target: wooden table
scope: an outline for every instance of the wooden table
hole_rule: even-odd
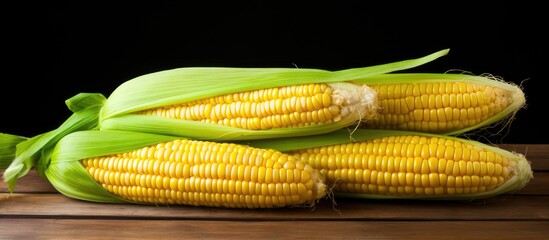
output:
[[[0,184],[0,239],[186,239],[256,239],[263,238],[286,239],[475,239],[518,239],[522,240],[549,239],[549,144],[528,145],[524,144],[505,144],[500,147],[525,154],[532,163],[534,171],[534,180],[522,190],[513,194],[504,195],[482,200],[468,201],[436,201],[336,199],[335,206],[332,201],[324,200],[318,203],[315,208],[292,208],[249,210],[182,206],[155,206],[100,204],[71,199],[60,194],[47,182],[32,171],[18,182],[16,193],[9,194],[4,183]]]

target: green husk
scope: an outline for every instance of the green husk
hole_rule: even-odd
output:
[[[354,80],[353,82],[367,85],[384,84],[414,83],[427,82],[450,82],[455,81],[477,83],[512,92],[512,102],[504,109],[493,116],[477,124],[467,127],[446,132],[441,132],[436,134],[452,135],[456,135],[476,130],[507,119],[512,120],[512,116],[526,105],[526,97],[521,87],[512,82],[507,82],[501,79],[486,75],[482,76],[478,76],[466,74],[444,73],[392,73],[390,74],[382,74]]]
[[[475,199],[480,199],[513,192],[523,188],[533,179],[533,172],[530,164],[524,155],[515,152],[511,152],[498,147],[485,144],[477,141],[460,138],[452,136],[418,132],[372,129],[341,129],[326,134],[311,136],[307,136],[262,140],[235,141],[240,144],[246,144],[253,147],[273,149],[283,152],[287,152],[316,147],[364,141],[383,137],[407,135],[426,136],[449,139],[469,144],[495,152],[504,156],[516,165],[515,173],[513,177],[497,188],[491,191],[482,193],[451,195],[431,196],[401,195],[389,195],[358,193],[334,192],[334,196],[356,198],[379,199],[429,199],[452,200]]]
[[[82,130],[93,129],[97,127],[98,119],[98,113],[105,99],[99,94],[93,94],[81,93],[68,100],[67,105],[73,113],[61,126],[56,129],[49,132],[38,135],[23,141],[16,145],[16,150],[15,157],[3,174],[4,181],[6,182],[10,191],[14,190],[17,179],[23,177],[37,162],[45,162],[44,158],[60,139],[70,133]]]
[[[365,78],[370,76],[412,68],[432,61],[447,54],[450,49],[444,49],[420,58],[367,67],[348,69],[337,71],[330,71],[318,69],[280,68],[249,68],[193,67],[179,68],[161,71],[140,76],[123,83],[110,95],[101,112],[102,121],[107,119],[141,110],[200,99],[241,91],[310,83],[324,83],[348,81]]]
[[[0,171],[2,171],[6,169],[11,163],[15,157],[16,153],[16,145],[28,139],[25,137],[15,135],[0,133]]]
[[[317,69],[275,68],[222,68],[200,67],[171,69],[141,76],[121,84],[109,97],[101,111],[100,122],[100,129],[135,131],[166,134],[205,140],[236,140],[286,137],[326,133],[352,124],[357,120],[344,121],[329,125],[261,130],[250,130],[193,121],[170,119],[154,116],[142,116],[133,113],[142,110],[171,105],[199,99],[247,90],[311,83],[324,83],[347,82],[372,76],[410,68],[424,64],[447,54],[449,50],[445,49],[421,58],[374,66],[336,71],[329,71]]]

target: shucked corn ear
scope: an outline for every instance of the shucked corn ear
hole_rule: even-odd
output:
[[[454,135],[477,129],[507,120],[511,120],[515,113],[525,105],[525,95],[521,88],[514,83],[508,82],[489,76],[474,76],[466,74],[382,74],[362,79],[358,82],[366,84],[378,93],[379,109],[379,114],[377,118],[362,122],[361,128],[402,130]]]
[[[280,139],[248,141],[249,145],[256,147],[268,147],[282,151],[306,162],[321,172],[326,179],[326,183],[336,196],[364,198],[446,199],[479,199],[511,192],[523,188],[533,177],[530,164],[523,155],[478,142],[449,136],[406,131],[386,130],[356,129],[351,136],[348,130],[342,130],[312,137],[301,137]]]
[[[165,205],[187,205],[238,208],[269,208],[291,206],[310,206],[326,195],[327,189],[320,174],[309,165],[289,155],[272,150],[260,149],[232,143],[222,143],[184,139],[166,136],[132,132],[110,131],[92,131],[74,132],[61,139],[52,151],[41,158],[36,164],[38,171],[49,180],[56,189],[67,196],[78,199],[98,202],[119,203],[127,202],[131,203]]]

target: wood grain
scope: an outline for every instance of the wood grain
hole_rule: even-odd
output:
[[[493,239],[504,240],[517,239],[540,240],[549,238],[549,231],[545,222],[532,221],[482,221],[478,222],[462,221],[367,221],[233,221],[161,220],[92,220],[57,219],[53,220],[45,219],[15,219],[8,221],[0,218],[0,230],[3,234],[1,239],[90,239],[94,240],[115,239],[121,240],[126,239],[153,239],[157,240],[168,239],[233,239],[237,240],[248,239],[390,239],[435,239],[480,240]],[[36,226],[30,231],[21,226]],[[22,231],[12,231],[18,228]]]

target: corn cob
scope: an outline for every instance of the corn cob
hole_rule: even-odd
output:
[[[92,130],[72,133],[62,138],[51,152],[50,158],[42,157],[36,165],[38,171],[50,181],[54,187],[67,196],[82,200],[112,203],[129,203],[167,205],[186,205],[235,208],[270,208],[292,206],[310,206],[326,195],[326,188],[320,174],[309,165],[290,156],[273,150],[259,149],[237,144],[211,142],[140,133],[115,131],[96,131]]]
[[[333,193],[337,196],[368,198],[442,199],[473,199],[484,198],[514,191],[523,188],[533,177],[530,164],[523,155],[478,142],[449,136],[405,131],[356,129],[350,140],[348,131],[337,131],[319,136],[251,141],[247,143],[255,147],[269,147],[282,151],[306,162],[319,171],[326,179],[326,185],[333,187]]]
[[[232,93],[210,98],[196,100],[180,104],[149,109],[136,112],[136,114],[152,115],[161,117],[205,122],[238,128],[256,130],[263,130],[277,128],[301,127],[336,123],[340,121],[347,122],[346,126],[358,120],[364,120],[373,119],[376,114],[377,99],[376,92],[364,85],[358,85],[346,83],[329,84],[319,83],[317,84],[305,84]]]
[[[360,83],[365,83],[378,93],[379,109],[379,114],[377,118],[362,122],[361,128],[415,131],[443,134],[454,135],[478,129],[496,123],[502,123],[506,119],[511,120],[515,113],[525,105],[525,96],[523,90],[513,83],[486,76],[475,76],[464,74],[383,74],[362,79]]]

